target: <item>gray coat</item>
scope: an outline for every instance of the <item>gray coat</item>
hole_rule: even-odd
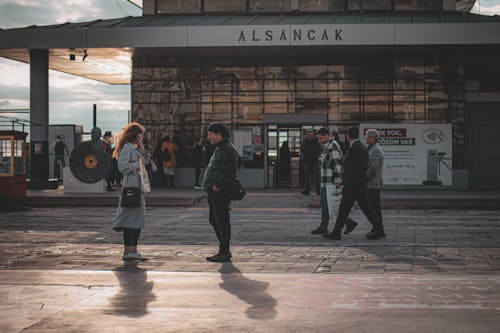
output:
[[[376,143],[368,148],[368,152],[369,158],[368,158],[367,181],[367,187],[370,189],[383,189],[383,170],[384,154],[379,144]]]
[[[118,159],[118,169],[123,175],[122,187],[136,187],[140,188],[140,174],[139,176],[140,165],[139,156],[143,156],[147,165],[149,161],[144,151],[136,147],[130,143],[126,143],[123,147]],[[140,229],[145,227],[145,200],[144,195],[141,191],[141,207],[121,207],[121,196],[120,198],[115,221],[112,228],[117,231],[122,231],[123,228],[127,228]]]

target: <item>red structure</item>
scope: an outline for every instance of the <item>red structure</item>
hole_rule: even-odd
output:
[[[0,131],[0,208],[4,209],[23,208],[26,202],[27,184],[26,178],[27,170],[26,141],[27,133],[16,131]]]

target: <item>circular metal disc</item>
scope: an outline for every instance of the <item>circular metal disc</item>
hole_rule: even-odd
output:
[[[76,178],[85,183],[95,183],[105,178],[109,175],[111,163],[111,157],[104,151],[102,149],[96,148],[88,142],[83,142],[72,151],[70,157],[70,167],[73,174]]]

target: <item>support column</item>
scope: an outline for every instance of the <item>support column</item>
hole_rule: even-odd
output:
[[[48,140],[49,118],[49,76],[48,50],[44,49],[38,49],[34,50],[30,50],[30,120],[42,126],[30,125],[30,153],[31,173],[30,177],[31,181],[30,188],[47,188],[49,176],[49,151]]]

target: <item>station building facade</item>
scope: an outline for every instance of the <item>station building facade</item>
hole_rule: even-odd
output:
[[[500,63],[500,22],[499,18],[470,14],[473,1],[426,0],[382,0],[378,1],[348,0],[292,0],[276,1],[242,0],[233,1],[195,0],[183,1],[152,0],[143,2],[143,16],[32,29],[60,34],[62,41],[45,47],[49,56],[65,71],[111,83],[130,83],[132,119],[147,126],[147,138],[152,145],[162,136],[169,135],[179,144],[179,166],[189,168],[190,162],[188,149],[195,138],[206,135],[208,123],[219,121],[230,127],[242,160],[241,176],[248,185],[256,187],[278,187],[283,185],[279,177],[279,149],[284,141],[288,141],[293,157],[298,157],[304,132],[307,128],[336,127],[343,133],[350,125],[384,124],[395,129],[428,124],[450,126],[450,151],[447,162],[437,167],[451,169],[447,185],[469,188],[500,188],[500,177],[495,170],[500,161],[500,143],[496,134],[500,129]],[[60,60],[72,52],[88,54],[88,59],[104,60],[129,58],[130,73],[99,74],[80,62],[78,71]],[[26,33],[26,29],[3,35],[12,44],[0,51],[0,55],[24,61],[29,58],[12,39]],[[295,180],[286,185],[301,186],[300,163],[293,160]],[[70,36],[77,36],[72,45]]]

